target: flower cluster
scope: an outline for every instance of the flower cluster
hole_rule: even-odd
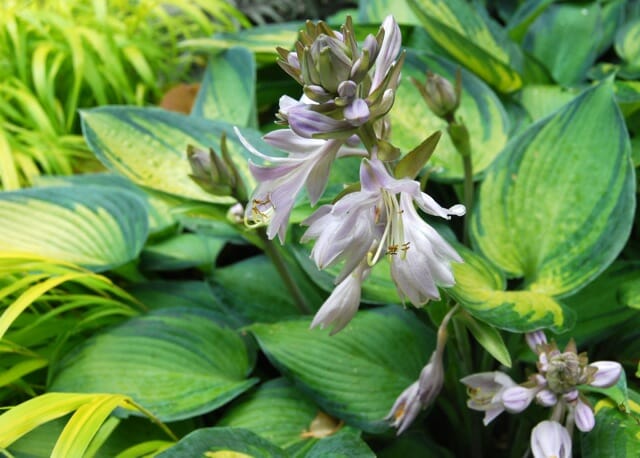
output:
[[[578,354],[574,342],[570,341],[564,351],[560,351],[554,343],[548,343],[543,332],[539,331],[527,335],[527,344],[538,354],[537,372],[529,377],[529,381],[518,385],[508,376],[501,372],[489,372],[470,375],[460,380],[467,386],[469,396],[468,407],[474,410],[485,411],[484,424],[488,424],[502,412],[517,413],[524,411],[534,400],[540,405],[553,408],[550,422],[543,422],[534,429],[531,440],[534,457],[549,456],[570,456],[571,450],[570,434],[574,425],[582,432],[589,432],[595,425],[594,413],[586,398],[579,390],[583,387],[588,386],[600,388],[610,387],[616,384],[622,373],[622,368],[619,363],[611,361],[601,361],[589,363],[586,353]],[[535,451],[547,448],[551,442],[559,447],[550,455]],[[563,418],[565,427],[561,425]]]
[[[336,159],[349,155],[363,156],[360,168],[360,182],[331,205],[324,205],[302,223],[308,227],[301,241],[315,241],[311,256],[320,270],[342,262],[342,270],[336,279],[336,287],[313,320],[311,327],[333,325],[333,333],[343,329],[356,312],[360,303],[361,285],[380,258],[388,255],[391,266],[391,274],[400,295],[418,307],[439,296],[438,285],[447,287],[455,284],[449,263],[463,261],[452,247],[417,214],[416,206],[426,213],[448,219],[452,215],[464,215],[465,209],[461,204],[445,209],[420,189],[420,184],[411,177],[396,177],[389,152],[396,150],[384,139],[389,127],[385,116],[393,104],[404,55],[400,53],[401,31],[390,15],[384,21],[377,35],[368,35],[361,46],[357,45],[350,18],[339,32],[331,29],[324,23],[313,24],[308,22],[293,53],[279,48],[279,65],[302,85],[304,94],[300,101],[284,96],[280,101],[279,119],[288,127],[263,136],[267,143],[286,152],[286,157],[272,157],[261,153],[236,132],[245,146],[262,164],[250,161],[250,171],[258,183],[245,210],[246,224],[267,225],[267,238],[277,237],[284,243],[290,215],[298,195],[305,186],[312,206],[316,204],[325,191],[331,166]],[[420,170],[422,162],[413,169]]]

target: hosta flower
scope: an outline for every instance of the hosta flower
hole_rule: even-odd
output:
[[[531,435],[531,451],[534,458],[571,458],[572,454],[572,442],[568,431],[560,423],[553,421],[543,421],[533,428]]]
[[[368,35],[360,48],[357,44],[350,18],[339,32],[331,29],[322,21],[316,24],[308,22],[293,53],[278,47],[280,57],[278,64],[301,84],[307,101],[293,106],[286,100],[281,100],[280,117],[301,137],[343,138],[352,134],[360,126],[367,122],[377,120],[386,114],[392,106],[399,79],[402,58],[398,59],[401,43],[400,29],[392,16],[388,16],[384,21],[377,36]]]
[[[245,212],[246,219],[255,223],[268,223],[267,234],[271,240],[278,234],[280,241],[284,243],[289,217],[297,196],[305,185],[311,202],[315,204],[321,196],[326,186],[331,165],[338,155],[361,154],[361,151],[344,145],[344,141],[335,140],[305,139],[298,136],[289,129],[283,129],[271,132],[263,137],[266,142],[275,147],[289,151],[288,157],[274,157],[263,154],[250,144],[236,128],[236,133],[244,146],[255,156],[271,164],[269,165],[259,165],[250,160],[249,167],[252,174],[258,183]]]
[[[483,422],[486,426],[505,410],[502,400],[502,396],[505,390],[517,384],[507,375],[501,372],[495,371],[475,374],[470,375],[461,379],[461,382],[467,386],[467,391],[469,395],[467,406],[474,410],[485,411]]]
[[[302,224],[310,226],[301,240],[317,240],[311,255],[320,269],[341,262],[346,262],[337,282],[343,278],[365,258],[372,266],[384,255],[390,255],[392,268],[392,276],[400,294],[418,307],[431,299],[440,297],[436,285],[450,286],[454,283],[449,261],[462,261],[454,249],[432,228],[419,217],[414,207],[414,202],[425,212],[445,218],[455,215],[464,214],[464,207],[459,205],[446,209],[437,204],[431,197],[421,191],[417,181],[406,179],[397,179],[391,176],[382,161],[363,159],[360,172],[361,190],[347,194],[331,206],[322,207]]]
[[[388,420],[392,420],[391,425],[398,430],[397,434],[400,434],[409,427],[423,408],[423,405],[420,399],[419,392],[419,381],[416,381],[403,391],[397,399],[392,407],[390,412],[385,419]]]

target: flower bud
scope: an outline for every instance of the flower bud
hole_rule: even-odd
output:
[[[537,393],[537,389],[528,388],[521,386],[515,386],[506,389],[502,395],[502,404],[507,411],[511,413],[517,413],[521,412],[527,408]]]
[[[611,361],[600,361],[589,364],[589,367],[595,367],[597,370],[589,383],[591,386],[601,388],[607,388],[615,385],[618,381],[622,373],[622,367],[619,363]]]
[[[558,400],[556,394],[551,391],[547,389],[544,389],[536,394],[536,402],[541,405],[545,407],[550,407],[556,404]]]
[[[533,428],[531,435],[531,452],[535,458],[548,458],[552,457],[561,458],[571,458],[572,454],[572,443],[571,438],[567,430],[560,423],[553,421],[543,421]]]
[[[588,432],[592,430],[595,425],[595,419],[593,411],[590,406],[585,403],[581,398],[578,398],[575,408],[574,413],[575,417],[575,424],[578,429],[583,432]]]
[[[414,84],[420,91],[425,101],[433,113],[442,118],[447,119],[453,119],[453,116],[460,103],[460,93],[461,89],[460,82],[460,78],[457,79],[455,87],[446,79],[439,75],[429,72],[427,72],[425,85],[421,85],[417,80],[412,80]]]
[[[538,353],[539,346],[543,345],[547,343],[546,335],[541,329],[537,331],[531,332],[525,334],[525,339],[528,345],[534,353]]]

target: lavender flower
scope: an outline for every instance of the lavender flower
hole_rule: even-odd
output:
[[[469,395],[467,406],[474,410],[485,411],[483,422],[486,426],[505,410],[502,400],[502,396],[505,390],[517,384],[507,375],[498,371],[473,374],[461,379],[461,382],[467,386],[467,391]]]
[[[531,435],[531,448],[534,458],[571,458],[572,452],[572,442],[569,433],[560,423],[553,421],[543,421],[533,428]]]

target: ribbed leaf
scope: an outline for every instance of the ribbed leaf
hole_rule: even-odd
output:
[[[320,405],[322,409],[333,416],[343,419],[349,424],[368,432],[383,432],[390,426],[383,419],[401,392],[417,379],[421,369],[428,360],[429,352],[434,346],[434,334],[416,319],[414,315],[395,306],[384,308],[360,312],[344,330],[333,336],[329,336],[327,331],[309,330],[309,319],[290,321],[273,324],[255,324],[249,328],[267,357]]]
[[[230,203],[234,200],[225,196],[214,196],[204,191],[189,178],[191,171],[186,154],[187,146],[191,145],[206,149],[210,147],[220,153],[220,137],[224,131],[227,135],[227,143],[231,157],[248,188],[253,188],[254,182],[248,168],[248,152],[240,143],[233,131],[233,125],[158,109],[121,106],[111,106],[82,111],[82,124],[85,137],[90,147],[96,155],[108,168],[125,176],[138,184],[155,190],[185,198],[218,203]],[[276,151],[260,140],[261,134],[251,129],[243,129],[242,134],[263,153],[270,155],[279,155]]]
[[[174,446],[157,455],[157,458],[175,458],[207,456],[213,458],[284,458],[288,455],[281,449],[255,434],[245,429],[237,428],[214,427],[199,429],[189,434],[183,438]]]
[[[489,171],[482,185],[471,223],[471,231],[474,242],[489,260],[514,277],[524,277],[526,290],[552,295],[567,294],[587,284],[613,261],[624,245],[630,231],[635,205],[635,178],[630,159],[630,144],[624,121],[615,102],[610,83],[604,83],[585,92],[552,116],[534,124],[511,141]]]
[[[326,457],[347,458],[353,457],[362,458],[374,458],[377,456],[362,439],[351,431],[347,430],[342,430],[336,434],[329,436],[318,441],[303,455],[293,455],[297,458],[322,458]]]
[[[432,113],[409,78],[413,77],[424,83],[426,70],[436,73],[454,82],[457,68],[455,64],[435,55],[421,54],[410,52],[407,56],[403,69],[403,77],[397,92],[394,108],[391,112],[392,126],[392,142],[403,150],[410,151],[436,130],[442,130],[442,136],[428,165],[436,169],[434,176],[444,179],[462,179],[464,175],[461,157],[454,146],[446,130],[446,122]],[[456,113],[464,122],[470,133],[474,174],[482,173],[492,162],[508,141],[509,121],[502,104],[492,91],[483,82],[467,71],[462,71],[462,93],[461,104]]]
[[[78,264],[95,271],[103,271],[125,263],[136,257],[144,244],[148,231],[147,214],[145,204],[137,195],[124,189],[108,188],[100,186],[79,185],[74,187],[36,188],[0,193],[0,251],[28,253]]]
[[[529,29],[524,40],[523,47],[544,64],[556,82],[565,85],[575,84],[583,80],[588,69],[592,66],[596,59],[599,51],[600,41],[604,34],[603,13],[599,2],[588,5],[565,4],[551,5],[540,15]],[[575,40],[579,36],[589,36],[589,39]]]
[[[309,399],[303,395],[285,379],[275,379],[265,383],[230,408],[217,425],[238,428],[244,428],[253,432],[276,445],[286,448],[294,444],[308,439],[302,437],[303,432],[309,429],[309,425],[318,412],[318,407]]]
[[[141,267],[146,270],[159,271],[177,270],[201,266],[205,268],[212,268],[216,258],[226,243],[225,239],[190,233],[183,233],[146,247],[141,254]]]
[[[236,47],[211,56],[201,83],[201,86],[190,115],[211,119],[222,120],[240,127],[249,126],[255,114],[255,93],[256,77],[255,62],[253,56],[246,48]]]
[[[553,85],[526,85],[518,94],[519,101],[530,117],[533,122],[537,121],[552,114],[577,96],[580,91],[574,90]]]
[[[585,458],[597,458],[602,457],[623,458],[637,455],[640,438],[640,427],[636,419],[640,414],[640,394],[630,391],[630,412],[624,412],[618,409],[615,403],[608,399],[600,400],[595,406],[596,420],[594,429],[587,434],[581,436],[582,451]]]
[[[116,328],[92,338],[61,362],[50,389],[58,391],[103,392],[126,393],[165,422],[185,418],[213,410],[225,403],[250,387],[257,380],[245,378],[250,369],[250,358],[246,347],[239,335],[230,329],[221,327],[203,310],[180,308],[155,311],[147,316],[133,319]]]
[[[462,0],[407,0],[416,15],[433,40],[464,66],[501,92],[513,92],[522,86],[522,79],[519,73],[523,65],[523,57],[519,49],[507,36],[505,31],[498,29],[497,25],[488,23],[469,3]]]
[[[531,291],[505,291],[506,283],[502,273],[479,255],[463,247],[457,247],[465,262],[452,264],[456,284],[448,291],[467,311],[480,320],[502,329],[515,332],[525,332],[543,328],[550,328],[556,331],[572,328],[574,320],[574,314],[572,310],[568,309],[555,299],[545,294]],[[494,356],[504,355],[504,351],[500,351]]]

